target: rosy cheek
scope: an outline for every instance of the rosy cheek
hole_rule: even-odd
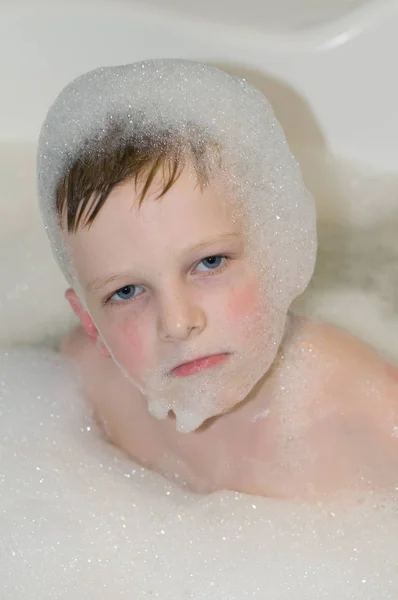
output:
[[[226,313],[229,321],[233,324],[240,323],[248,316],[253,316],[258,312],[259,306],[259,292],[258,287],[253,281],[252,283],[248,283],[243,286],[234,288],[231,292],[229,298]]]
[[[115,324],[108,336],[108,343],[117,361],[121,362],[124,367],[136,371],[148,366],[149,358],[149,354],[146,343],[147,337],[144,333],[144,327],[135,323],[127,323],[124,321],[120,324]]]

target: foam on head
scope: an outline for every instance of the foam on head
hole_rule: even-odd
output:
[[[150,133],[156,140],[156,132],[175,131],[186,137],[187,129],[192,136],[191,124],[197,125],[198,135],[208,134],[222,145],[224,164],[234,185],[243,193],[245,209],[251,214],[253,226],[262,230],[262,238],[272,256],[273,273],[281,281],[281,288],[286,286],[298,294],[306,287],[313,270],[315,247],[314,208],[312,198],[304,186],[298,166],[291,154],[281,127],[275,118],[270,104],[263,94],[246,81],[209,66],[182,60],[152,60],[125,66],[98,69],[83,75],[68,85],[60,94],[49,111],[41,131],[38,154],[38,189],[41,214],[56,258],[69,281],[73,281],[73,272],[60,228],[55,202],[56,188],[69,168],[85,147],[102,139],[113,120],[124,126],[124,141]]]
[[[91,148],[101,148],[101,142],[114,123],[121,130],[120,143],[142,143],[148,138],[161,145],[165,132],[173,134],[180,140],[205,144],[211,139],[220,151],[220,180],[228,193],[232,192],[247,225],[246,235],[250,242],[264,290],[264,312],[268,317],[263,330],[267,337],[262,348],[258,339],[253,338],[250,368],[251,376],[240,392],[247,393],[273,361],[283,335],[285,314],[292,300],[306,288],[313,271],[316,251],[315,212],[313,200],[303,183],[299,168],[291,153],[282,130],[267,99],[246,81],[209,66],[182,60],[152,60],[125,66],[98,69],[79,77],[63,90],[49,111],[41,132],[38,155],[38,187],[41,212],[55,257],[68,280],[79,294],[79,284],[69,257],[64,235],[60,228],[56,205],[56,188],[78,157]],[[209,407],[220,392],[220,379],[205,403],[206,391],[212,387],[206,374],[192,402],[198,407],[190,414],[184,409],[190,430],[210,415]],[[164,381],[155,386],[160,395],[149,400],[150,410],[159,417],[165,416],[170,409],[179,412],[170,390],[166,394]],[[244,323],[244,327],[262,330],[256,323]],[[119,364],[127,375],[128,366]]]

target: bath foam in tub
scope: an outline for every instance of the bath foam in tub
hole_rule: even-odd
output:
[[[398,515],[391,498],[372,496],[343,509],[331,504],[305,506],[291,502],[224,493],[202,496],[192,495],[167,482],[163,478],[128,461],[102,438],[58,355],[52,351],[35,349],[21,350],[0,351],[1,474],[0,481],[0,575],[2,600],[105,600],[114,599],[205,600],[359,600],[396,600],[398,589],[397,559]]]
[[[213,67],[182,60],[155,60],[119,67],[104,68],[87,73],[68,85],[61,93],[49,111],[41,132],[38,155],[38,183],[41,211],[56,259],[84,305],[86,299],[60,227],[56,206],[57,189],[72,165],[94,153],[112,152],[122,141],[128,149],[129,144],[153,153],[166,146],[178,148],[188,163],[194,155],[202,171],[197,178],[209,176],[210,182],[225,195],[229,195],[238,219],[244,220],[251,259],[262,281],[260,307],[256,315],[242,319],[241,328],[251,332],[251,341],[241,354],[218,369],[204,372],[183,381],[167,376],[177,361],[175,357],[158,365],[138,382],[92,311],[91,316],[108,350],[125,375],[131,379],[147,399],[150,412],[158,418],[165,419],[171,410],[175,413],[177,430],[188,432],[197,428],[207,419],[222,412],[221,397],[234,396],[236,402],[243,400],[273,363],[284,333],[286,313],[292,301],[305,289],[313,272],[316,250],[315,210],[312,196],[304,186],[299,167],[292,155],[270,105],[262,93],[244,80]],[[237,360],[243,377],[235,377]],[[197,356],[201,349],[192,347],[192,357]],[[224,342],[228,346],[228,331]]]

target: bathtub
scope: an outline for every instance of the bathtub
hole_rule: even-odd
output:
[[[244,7],[206,0],[196,5],[181,0],[99,1],[3,2],[0,7],[0,60],[2,80],[0,99],[0,179],[2,186],[0,232],[0,344],[5,347],[0,363],[2,398],[0,423],[2,472],[0,479],[0,596],[6,600],[72,598],[173,598],[240,599],[397,598],[398,578],[393,558],[398,553],[398,530],[393,503],[384,499],[362,504],[349,514],[325,506],[313,508],[226,493],[202,499],[185,493],[133,464],[108,447],[75,398],[75,391],[51,349],[73,322],[63,298],[64,282],[55,265],[39,220],[35,199],[34,156],[38,132],[47,109],[61,88],[75,76],[92,68],[158,57],[182,57],[211,63],[247,77],[268,95],[317,202],[321,246],[315,276],[307,292],[296,303],[296,309],[348,328],[390,358],[398,360],[398,84],[390,65],[398,52],[398,0],[322,0],[246,1]],[[60,378],[65,383],[62,399],[52,397]],[[52,375],[43,391],[43,375],[49,367]]]

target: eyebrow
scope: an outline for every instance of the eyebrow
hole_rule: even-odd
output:
[[[108,275],[102,276],[95,278],[88,283],[86,287],[91,294],[99,291],[114,281],[122,279],[125,277],[131,277],[131,272],[126,271],[124,272],[115,273]],[[230,233],[222,234],[216,237],[205,240],[193,246],[186,248],[181,251],[183,255],[194,253],[210,245],[227,240],[242,237],[238,232],[232,232]]]

